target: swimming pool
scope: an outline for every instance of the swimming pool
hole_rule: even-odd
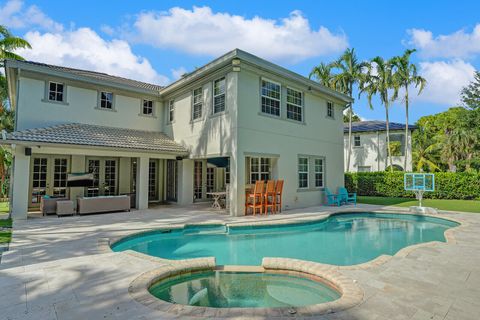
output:
[[[445,241],[444,233],[447,229],[457,226],[456,222],[428,216],[402,214],[370,213],[345,213],[332,215],[325,219],[312,222],[283,225],[255,226],[239,226],[209,225],[187,226],[183,229],[159,230],[127,237],[111,245],[113,251],[133,250],[150,255],[172,260],[214,256],[218,265],[260,265],[263,257],[277,257],[292,258],[337,265],[352,265],[367,262],[383,254],[393,255],[401,249],[415,244],[433,241]]]

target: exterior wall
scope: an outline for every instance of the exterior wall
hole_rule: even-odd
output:
[[[387,153],[386,132],[381,131],[379,132],[372,132],[352,133],[352,153],[349,171],[352,172],[358,172],[360,167],[370,167],[372,171],[384,171],[389,166],[387,158]],[[406,171],[412,171],[411,137],[411,133],[409,134],[408,149],[409,148]],[[393,165],[397,165],[403,168],[405,156],[393,156],[392,159]],[[345,165],[346,166],[348,147],[348,133],[344,135],[344,143]],[[354,145],[354,136],[358,136],[360,136],[361,146],[356,148]],[[390,131],[390,135],[395,134],[404,134],[404,131]]]
[[[298,190],[298,155],[305,155],[325,158],[325,185],[333,191],[344,185],[343,154],[343,120],[342,115],[343,105],[339,101],[329,100],[335,103],[335,119],[327,118],[327,98],[313,93],[306,87],[299,86],[284,79],[276,77],[271,74],[264,74],[252,69],[243,66],[239,74],[238,97],[238,142],[236,154],[239,167],[245,168],[245,155],[271,156],[277,158],[273,173],[274,178],[285,179],[283,200],[285,208],[295,208],[313,206],[323,203],[324,193],[322,189],[312,187],[307,190]],[[259,113],[261,109],[260,82],[262,76],[280,83],[282,87],[282,96],[281,113],[286,115],[286,86],[290,86],[304,92],[304,123],[279,118]],[[245,185],[245,170],[237,169],[241,176],[238,182]],[[238,205],[243,207],[244,199],[240,191]],[[312,176],[313,169],[310,165],[310,185],[313,185]]]
[[[163,118],[162,106],[157,97],[142,96],[138,94],[114,90],[107,87],[102,88],[92,87],[87,84],[74,83],[57,79],[50,79],[66,83],[66,104],[45,101],[45,85],[48,81],[31,77],[21,76],[19,82],[16,130],[21,130],[67,123],[80,123],[145,130],[162,130]],[[109,91],[114,93],[114,110],[103,110],[97,108],[98,93],[97,89]],[[142,98],[154,100],[154,117],[140,115]]]

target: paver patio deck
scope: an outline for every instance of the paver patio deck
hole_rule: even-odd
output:
[[[4,253],[0,266],[0,319],[172,319],[172,315],[156,311],[134,301],[128,293],[129,284],[142,273],[160,266],[162,262],[151,259],[146,259],[125,253],[102,252],[97,245],[99,239],[119,237],[134,232],[176,224],[207,222],[237,222],[282,219],[296,219],[325,215],[333,211],[353,211],[351,206],[338,208],[318,207],[287,211],[283,214],[267,217],[232,217],[208,210],[203,206],[185,207],[166,206],[142,211],[65,218],[47,217],[15,222],[12,242],[9,251]],[[355,280],[364,291],[364,301],[355,307],[339,313],[322,316],[322,319],[390,319],[480,319],[480,215],[465,213],[442,213],[441,217],[452,218],[465,222],[463,226],[451,231],[455,241],[420,246],[404,254],[397,255],[382,264],[365,267],[339,268],[339,272]],[[355,210],[389,210],[402,211],[403,209],[364,205],[358,205]],[[263,315],[258,315],[257,319],[265,319]],[[177,319],[188,319],[180,315]]]

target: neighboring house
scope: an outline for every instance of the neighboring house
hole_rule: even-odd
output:
[[[352,123],[352,151],[350,163],[350,168],[346,168],[347,164],[348,146],[348,123],[344,123],[344,145],[345,165],[346,171],[353,172],[385,171],[389,166],[387,158],[387,146],[386,125],[386,121],[360,121]],[[411,133],[417,127],[409,125],[410,132],[408,142],[407,168],[403,168],[405,157],[404,153],[405,139],[405,124],[390,122],[389,125],[392,150],[392,161],[393,165],[396,169],[410,171],[412,170]]]
[[[65,196],[74,200],[79,197],[130,194],[135,197],[135,208],[144,209],[152,202],[173,202],[183,205],[208,200],[207,192],[229,189],[230,215],[244,215],[245,187],[259,179],[285,179],[283,204],[286,209],[322,204],[324,187],[335,190],[344,183],[342,128],[342,113],[350,98],[299,75],[241,50],[236,49],[164,87],[99,73],[32,62],[7,60],[5,66],[11,104],[16,112],[16,131],[5,136],[2,143],[12,147],[14,154],[11,195],[12,214],[15,219],[26,218],[28,210],[38,208],[42,195]],[[94,181],[90,187],[66,187],[67,173],[94,172]]]

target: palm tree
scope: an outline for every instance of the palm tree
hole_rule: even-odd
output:
[[[333,87],[341,90],[338,90],[348,95],[353,99],[353,91],[354,85],[359,85],[363,76],[363,72],[367,64],[364,62],[359,62],[354,49],[346,49],[339,59],[335,61],[331,64],[331,67],[340,71],[334,75],[333,82]],[[354,113],[353,110],[353,102],[348,105],[349,122],[348,145],[348,150],[346,167],[348,172],[350,166],[352,145],[352,117]]]
[[[24,58],[14,53],[15,50],[21,48],[26,48],[31,49],[31,45],[25,40],[19,37],[13,36],[8,29],[4,26],[0,25],[0,59],[11,59],[24,60]]]
[[[368,103],[372,109],[372,97],[378,93],[381,103],[385,106],[386,122],[387,148],[387,155],[390,171],[393,171],[392,155],[390,142],[389,119],[389,108],[393,98],[389,96],[391,89],[395,90],[395,84],[393,77],[393,63],[392,59],[386,60],[379,56],[373,58],[368,66],[367,74],[363,78],[361,84],[361,92],[367,93]]]
[[[321,84],[326,87],[327,87],[331,88],[332,84],[333,76],[331,72],[332,68],[330,64],[327,64],[322,62],[317,66],[313,68],[309,75],[310,80],[311,78],[315,79]]]
[[[418,75],[416,65],[410,62],[410,55],[416,51],[416,49],[407,49],[402,56],[394,57],[393,60],[393,64],[395,68],[394,81],[398,83],[395,87],[404,88],[404,97],[406,117],[405,130],[404,160],[404,171],[407,167],[409,128],[409,86],[414,85],[418,90],[418,96],[423,90],[427,80]],[[395,90],[394,95],[395,99],[398,95],[398,90]]]
[[[432,137],[428,133],[427,126],[428,128],[428,121],[416,131],[412,137],[412,157],[416,164],[415,168],[417,172],[421,172],[425,170],[423,169],[427,167],[429,172],[439,171],[442,169],[437,165],[438,161],[438,145]]]

